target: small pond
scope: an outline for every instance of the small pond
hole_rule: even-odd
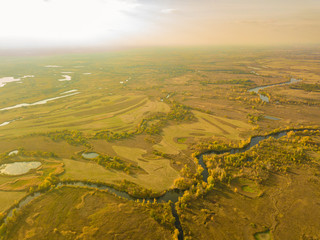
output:
[[[21,79],[34,77],[34,75],[27,75],[19,78],[9,77],[4,77],[0,78],[0,87],[4,87],[7,83],[14,82],[20,82],[21,80]]]
[[[16,79],[13,77],[2,77],[4,78],[0,78],[0,87],[4,87],[7,83],[20,81],[22,79],[18,78]]]
[[[17,162],[5,164],[0,165],[0,174],[11,175],[19,175],[24,174],[28,172],[32,169],[35,169],[41,166],[41,162],[37,162],[33,161],[35,162]]]
[[[67,75],[63,75],[61,76],[65,78],[63,79],[59,79],[59,81],[70,81],[71,80],[71,76]]]
[[[87,159],[93,159],[99,156],[100,155],[94,152],[89,152],[91,153],[83,153],[82,156],[83,157]]]
[[[20,152],[18,150],[14,150],[12,151],[8,154],[9,156],[16,155]]]
[[[47,65],[43,67],[52,68],[57,68],[62,66],[54,65]]]
[[[264,116],[265,119],[277,121],[277,120],[281,120],[281,119],[276,117],[270,116]]]
[[[4,122],[0,124],[0,127],[5,126],[11,123],[9,122],[11,121],[6,121],[8,122]]]

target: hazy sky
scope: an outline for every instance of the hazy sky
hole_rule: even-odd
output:
[[[320,43],[320,0],[167,0],[0,0],[0,49],[28,47],[99,46],[169,45],[252,44],[300,44]]]

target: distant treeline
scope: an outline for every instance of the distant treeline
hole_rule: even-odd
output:
[[[209,81],[211,80],[201,81],[202,86],[203,85],[212,84],[221,85],[230,84],[246,86],[251,86],[255,83],[251,80],[245,79],[234,79],[232,80],[225,80]]]
[[[312,84],[302,83],[298,83],[300,84],[296,84],[289,87],[292,89],[300,89],[310,92],[315,92],[320,91],[320,84]]]

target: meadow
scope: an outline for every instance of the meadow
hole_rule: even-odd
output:
[[[260,149],[266,149],[285,159],[277,141],[261,143],[257,149],[269,164],[257,159],[254,151],[244,155],[232,155],[217,159],[204,159],[212,179],[206,183],[201,179],[201,169],[195,156],[201,152],[212,150],[208,146],[243,146],[252,136],[266,134],[278,129],[305,128],[319,129],[319,92],[320,74],[317,64],[318,59],[311,57],[310,50],[289,50],[194,48],[150,48],[101,53],[22,57],[10,56],[0,58],[0,78],[13,77],[19,81],[7,83],[0,88],[0,164],[39,161],[41,166],[19,176],[0,174],[0,212],[3,217],[12,206],[30,193],[40,190],[45,192],[20,210],[8,226],[2,225],[0,232],[5,239],[44,238],[51,236],[55,239],[97,239],[104,234],[119,239],[152,239],[153,233],[161,239],[177,238],[178,226],[164,227],[164,221],[149,209],[150,205],[137,204],[94,189],[64,187],[56,189],[55,184],[61,181],[78,181],[102,183],[146,197],[153,196],[177,187],[177,183],[183,183],[190,193],[177,208],[185,239],[207,239],[213,236],[218,239],[232,238],[251,239],[267,235],[276,238],[286,236],[284,232],[292,222],[289,218],[294,218],[300,223],[304,221],[301,208],[320,198],[313,190],[320,179],[316,167],[319,161],[319,149],[305,147],[317,145],[318,137],[315,133],[307,131],[306,135],[309,139],[294,135],[285,143],[290,154],[299,154],[294,149],[300,149],[313,164],[292,165],[281,161]],[[271,87],[263,90],[263,94],[269,97],[270,103],[263,102],[257,93],[247,91],[254,87],[286,82],[292,78],[303,79],[299,83]],[[299,196],[302,206],[297,205],[296,211],[288,212],[280,202],[286,200],[285,195],[278,192],[277,187],[285,190],[289,201]],[[308,213],[312,220],[319,209],[315,203]],[[82,153],[97,153],[98,157],[87,159],[83,157]],[[319,232],[310,228],[309,236],[318,236]],[[296,230],[290,237],[300,236],[302,230]],[[13,150],[19,150],[19,155],[9,155]],[[284,220],[279,228],[277,222],[282,216]],[[234,222],[239,222],[238,226],[230,230]],[[267,213],[271,209],[280,213],[276,214]],[[309,178],[316,183],[308,184]],[[99,222],[108,222],[103,227]],[[49,214],[51,219],[43,221]],[[49,220],[55,223],[49,226]]]
[[[25,212],[17,217],[17,221],[21,224],[9,224],[8,229],[10,233],[4,239],[30,238],[31,239],[86,239],[107,238],[111,239],[115,238],[126,239],[143,239],[148,238],[167,239],[171,237],[170,229],[164,227],[158,224],[150,215],[150,210],[138,204],[120,199],[108,193],[87,189],[62,187],[40,197],[34,201]]]

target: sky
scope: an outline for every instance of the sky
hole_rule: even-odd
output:
[[[320,0],[314,0],[161,0],[0,0],[0,49],[39,48],[101,46],[111,47],[116,46],[154,46],[225,45],[241,45],[316,44],[320,43]]]

